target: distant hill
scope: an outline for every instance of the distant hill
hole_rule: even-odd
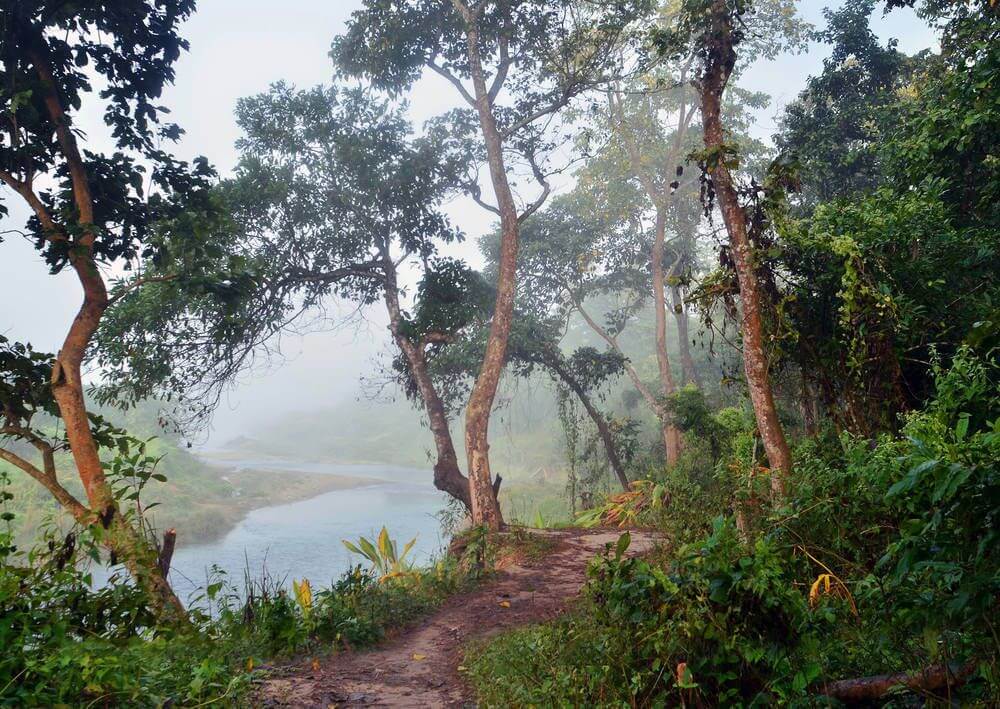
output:
[[[276,421],[230,440],[224,447],[226,451],[285,457],[303,460],[345,463],[376,463],[422,466],[433,460],[433,439],[424,422],[423,412],[413,407],[410,402],[398,399],[391,401],[356,400],[343,402],[327,409],[300,412],[283,416]],[[528,383],[520,382],[517,390],[506,394],[491,423],[492,457],[494,469],[508,476],[522,477],[533,474],[544,468],[560,465],[562,453],[562,435],[557,416],[553,392],[543,381]],[[460,417],[453,424],[453,434],[459,451],[463,446],[464,428]]]

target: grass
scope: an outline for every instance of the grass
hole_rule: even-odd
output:
[[[542,559],[554,550],[558,543],[557,539],[549,535],[534,533],[529,529],[522,527],[513,527],[509,532],[498,534],[494,543],[496,547],[494,553],[500,567],[510,562],[535,561]]]
[[[465,652],[464,675],[475,690],[478,705],[483,707],[534,706],[586,706],[595,695],[600,696],[601,692],[592,692],[594,679],[586,669],[595,665],[613,662],[613,658],[602,658],[600,648],[594,637],[579,637],[588,627],[582,611],[576,610],[553,621],[508,631],[485,641],[472,644]]]

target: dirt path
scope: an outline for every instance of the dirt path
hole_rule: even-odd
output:
[[[471,696],[457,669],[462,660],[462,648],[470,639],[486,637],[506,629],[545,620],[559,614],[583,586],[587,564],[595,554],[620,537],[617,531],[567,530],[545,532],[558,540],[555,550],[539,560],[505,568],[498,577],[469,593],[453,597],[435,613],[375,650],[332,656],[315,670],[301,670],[286,677],[268,680],[262,694],[265,706],[323,707],[338,706],[445,707],[471,706]],[[633,531],[630,555],[650,550],[655,542],[650,534]]]

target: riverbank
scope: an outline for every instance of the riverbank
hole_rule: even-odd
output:
[[[161,529],[176,528],[181,541],[186,545],[211,543],[223,537],[251,512],[262,508],[307,500],[334,491],[351,489],[372,484],[372,480],[360,477],[270,469],[229,468],[205,464],[204,477],[212,481],[212,495],[199,498],[179,491],[150,514],[156,527]]]
[[[372,484],[372,477],[327,473],[261,466],[251,468],[237,465],[216,464],[179,449],[162,450],[162,444],[155,442],[151,444],[154,454],[168,452],[158,468],[167,478],[165,483],[151,483],[144,492],[143,503],[148,506],[157,503],[147,514],[156,529],[176,528],[180,542],[186,546],[211,543],[223,537],[251,512],[261,508],[306,500],[334,491],[351,489]],[[36,544],[47,527],[68,528],[71,524],[46,490],[18,470],[0,462],[0,469],[8,472],[9,482],[5,488],[14,496],[4,508],[14,514],[12,526],[18,548],[28,549]],[[72,493],[82,495],[78,481],[66,474],[65,483]]]

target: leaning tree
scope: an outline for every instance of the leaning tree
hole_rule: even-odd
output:
[[[146,263],[139,278],[153,281],[146,290],[124,293],[100,337],[100,361],[107,375],[104,391],[120,402],[180,397],[180,421],[209,414],[235,375],[270,353],[281,333],[325,321],[325,307],[336,298],[364,309],[381,301],[386,309],[390,334],[399,354],[394,364],[408,391],[422,404],[435,445],[434,484],[472,509],[469,483],[460,466],[450,428],[447,383],[433,379],[428,361],[471,328],[480,327],[493,296],[490,288],[464,264],[439,256],[439,247],[463,238],[439,209],[460,179],[461,154],[446,151],[433,135],[414,140],[402,107],[370,91],[338,85],[301,90],[279,82],[269,92],[239,101],[236,118],[245,135],[237,142],[241,153],[235,176],[220,185],[219,196],[232,218],[209,238],[210,251],[199,254],[200,271],[181,278],[160,278],[160,273],[179,270],[172,260],[189,258],[190,250],[165,249],[172,255]]]
[[[501,255],[497,272],[495,305],[483,360],[466,409],[466,449],[475,523],[496,529],[503,523],[492,488],[488,451],[488,425],[503,368],[513,320],[520,225],[544,203],[550,191],[551,164],[548,159],[556,147],[550,128],[556,115],[585,90],[620,73],[618,53],[610,50],[622,43],[633,22],[650,11],[648,0],[586,2],[579,0],[388,0],[368,0],[349,22],[347,32],[334,43],[332,53],[342,72],[365,79],[380,88],[398,92],[408,88],[427,71],[445,77],[470,109],[452,113],[458,135],[460,127],[478,123],[478,141],[487,166],[495,204],[484,198],[477,174],[467,181],[467,190],[477,202],[500,219]],[[538,185],[535,194],[522,203],[515,192],[516,179],[525,174]]]
[[[22,234],[32,241],[52,274],[71,270],[82,290],[82,303],[55,357],[41,356],[26,345],[3,343],[0,428],[4,442],[26,442],[38,450],[43,462],[40,468],[5,446],[3,457],[40,482],[79,523],[90,526],[115,556],[125,563],[163,617],[180,618],[184,612],[158,564],[154,547],[123,515],[101,458],[102,425],[88,413],[81,368],[110,302],[105,265],[123,265],[152,254],[154,237],[176,214],[210,209],[202,190],[211,172],[202,160],[192,167],[174,159],[160,146],[178,138],[181,129],[160,119],[168,110],[157,103],[164,87],[174,79],[174,64],[187,45],[177,28],[194,10],[193,0],[118,0],[107,4],[27,1],[3,3],[0,13],[0,182],[31,210]],[[77,121],[85,107],[102,108],[113,151],[101,152],[98,140],[90,141]],[[86,499],[78,500],[58,481],[54,451],[65,445],[70,450]],[[58,417],[62,429],[54,438],[40,428],[43,411]]]

